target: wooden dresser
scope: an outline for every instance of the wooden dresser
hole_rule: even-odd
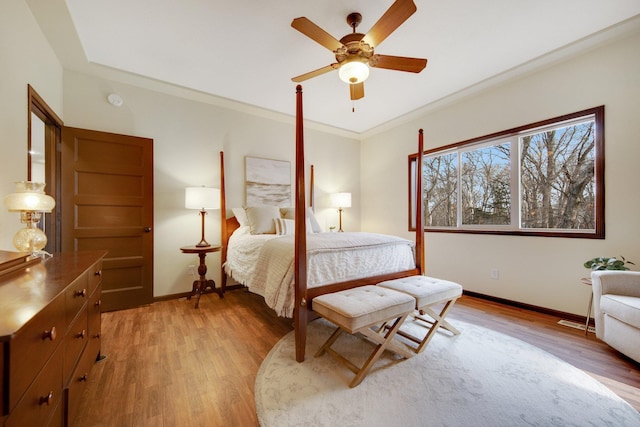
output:
[[[55,254],[44,262],[21,255],[0,251],[0,343],[2,347],[0,354],[0,426],[56,426],[69,425],[77,412],[78,404],[93,365],[100,355],[101,311],[100,307],[102,258],[106,255],[106,251],[93,251]]]

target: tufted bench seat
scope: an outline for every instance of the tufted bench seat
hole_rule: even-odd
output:
[[[315,356],[322,356],[325,352],[330,354],[356,374],[350,385],[354,387],[361,383],[381,354],[387,349],[408,358],[413,354],[402,344],[391,341],[408,315],[414,311],[415,299],[408,294],[373,285],[367,285],[333,293],[321,295],[313,299],[313,310],[318,314],[338,326],[334,332],[318,351]],[[344,331],[353,334],[359,333],[374,341],[377,345],[364,364],[359,368],[330,347]],[[374,327],[389,323],[391,328],[374,330]]]
[[[414,349],[414,353],[420,353],[426,346],[440,327],[456,335],[461,333],[444,318],[455,302],[462,294],[463,287],[458,283],[421,275],[417,275],[381,282],[377,286],[405,293],[412,296],[415,300],[415,308],[417,313],[413,316],[417,319],[432,325],[423,338],[419,338],[408,334],[403,331],[397,333],[418,344]],[[438,314],[431,306],[445,304]],[[431,319],[424,317],[428,314]]]

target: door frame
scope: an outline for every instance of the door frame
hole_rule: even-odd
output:
[[[35,90],[29,83],[27,89],[28,104],[27,119],[27,180],[31,182],[32,176],[32,114],[38,117],[44,123],[45,153],[45,181],[47,185],[45,191],[57,201],[60,193],[60,160],[61,132],[64,125],[62,120]],[[47,236],[47,243],[45,250],[52,253],[61,251],[61,243],[60,206],[57,202],[55,207],[50,214],[43,215],[44,229]]]

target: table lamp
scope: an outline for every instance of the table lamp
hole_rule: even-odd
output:
[[[16,187],[15,192],[8,195],[4,201],[6,208],[11,212],[20,212],[20,218],[22,223],[26,224],[26,227],[18,231],[14,237],[13,243],[17,250],[21,252],[25,252],[36,253],[41,252],[47,243],[47,236],[37,225],[40,221],[43,213],[50,213],[55,206],[55,201],[51,196],[44,194],[45,183],[41,183],[28,181],[20,181],[15,183]]]
[[[334,193],[330,195],[330,200],[332,207],[338,208],[339,214],[339,232],[343,232],[342,225],[342,212],[343,208],[347,208],[351,207],[351,193],[347,192],[343,192],[339,193]]]
[[[201,186],[202,187],[187,187],[185,191],[185,208],[190,209],[196,209],[200,210],[201,220],[201,241],[195,246],[200,247],[209,247],[210,245],[205,239],[205,215],[207,214],[206,210],[211,210],[220,209],[220,189]]]

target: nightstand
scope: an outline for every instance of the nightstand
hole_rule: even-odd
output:
[[[209,287],[218,294],[220,298],[223,298],[223,290],[220,288],[216,289],[216,285],[214,280],[206,278],[207,268],[205,260],[207,254],[220,251],[222,247],[220,246],[186,246],[179,249],[184,253],[191,254],[197,254],[199,257],[199,263],[198,270],[199,278],[194,281],[193,284],[192,291],[188,298],[190,300],[194,295],[196,299],[195,308],[199,308],[199,301],[202,293]]]

